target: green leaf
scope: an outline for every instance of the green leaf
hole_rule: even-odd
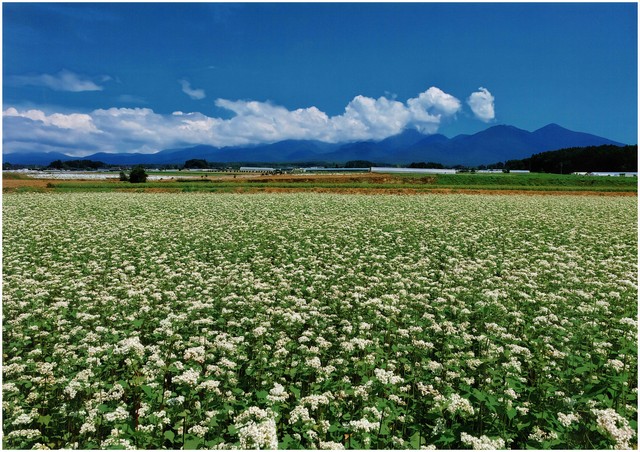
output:
[[[192,437],[186,438],[185,439],[184,445],[183,449],[187,450],[191,450],[198,449],[199,446],[203,443],[203,439],[198,437],[193,436],[189,435]]]
[[[289,450],[290,448],[291,443],[293,442],[293,438],[289,435],[287,434],[279,444],[278,449],[283,450]]]
[[[39,423],[45,425],[46,427],[50,423],[51,417],[50,415],[45,415],[47,416],[40,416],[38,420]]]
[[[169,430],[164,432],[164,437],[172,443],[175,437],[175,435],[173,431]]]
[[[141,388],[143,391],[147,396],[147,397],[154,398],[155,393],[154,389],[147,385],[142,385]]]
[[[477,389],[473,389],[473,392],[472,392],[475,398],[480,401],[485,401],[486,399],[486,394],[481,391]]]
[[[415,432],[412,436],[411,435],[410,442],[412,449],[420,449],[420,439],[421,437],[420,432]]]
[[[294,393],[295,398],[298,399],[300,398],[300,389],[292,385],[289,388],[292,393],[293,395]]]
[[[257,398],[261,400],[266,399],[268,392],[266,391],[257,391],[256,394]]]
[[[508,417],[510,420],[513,419],[516,415],[517,414],[517,410],[514,408],[510,409],[508,409],[506,413]]]

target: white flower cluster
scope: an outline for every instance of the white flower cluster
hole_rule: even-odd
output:
[[[475,411],[470,401],[466,399],[455,393],[451,393],[444,401],[447,411],[451,413],[460,413],[464,415],[474,415]]]
[[[483,435],[479,438],[474,437],[465,432],[461,432],[461,439],[462,443],[471,446],[475,450],[496,450],[505,449],[506,444],[504,440],[500,438],[495,439],[491,439],[487,436]]]
[[[132,354],[140,357],[144,355],[145,350],[145,346],[140,342],[140,338],[138,336],[134,336],[122,340],[118,342],[116,347],[113,349],[114,354],[120,354],[125,355]]]
[[[393,371],[387,371],[383,369],[377,368],[373,370],[377,379],[383,384],[395,384],[404,383],[402,377],[395,375]]]
[[[106,413],[104,415],[104,419],[108,422],[125,421],[129,418],[129,414],[124,406],[119,405],[115,411]]]
[[[276,382],[274,383],[274,387],[270,390],[268,396],[267,394],[267,399],[272,402],[283,402],[290,396],[285,390],[284,386]]]
[[[204,346],[198,346],[196,347],[192,347],[185,350],[183,357],[185,361],[193,360],[194,361],[201,364],[205,362],[205,350]]]
[[[529,434],[528,438],[533,441],[538,442],[548,441],[558,439],[557,433],[552,431],[550,432],[546,432],[541,429],[537,426],[534,426],[533,431]]]
[[[289,413],[289,424],[294,424],[299,421],[304,423],[308,422],[312,422],[313,420],[310,415],[308,408],[307,408],[302,405],[298,405]]]
[[[241,447],[243,449],[267,449],[274,450],[278,448],[278,441],[276,428],[275,415],[271,410],[263,410],[256,407],[251,407],[235,418],[235,428],[237,429]]]
[[[173,381],[177,384],[184,384],[193,387],[197,386],[200,377],[200,373],[194,369],[190,368],[181,374],[173,378]]]
[[[332,441],[321,441],[320,440],[318,449],[323,450],[344,450],[345,448],[343,444],[341,443],[336,442]]]
[[[576,414],[572,413],[566,414],[559,412],[558,414],[557,412],[558,420],[564,427],[568,427],[574,422],[579,422],[580,420],[580,416]]]
[[[597,425],[599,430],[603,433],[611,437],[615,442],[615,448],[624,450],[625,449],[631,449],[629,442],[636,434],[634,430],[630,426],[628,420],[619,415],[614,409],[609,408],[604,410],[592,409],[592,413],[597,417]]]
[[[348,423],[348,426],[355,432],[369,432],[376,431],[379,427],[379,422],[370,422],[367,418],[363,418],[358,420],[353,420]]]

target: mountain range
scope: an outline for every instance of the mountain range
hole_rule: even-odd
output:
[[[507,125],[497,125],[472,135],[460,135],[450,138],[440,134],[425,135],[415,130],[407,130],[397,135],[378,141],[365,141],[346,143],[327,143],[309,140],[287,140],[269,144],[221,147],[202,145],[176,149],[168,149],[151,154],[129,153],[96,153],[82,158],[114,165],[154,164],[181,164],[190,159],[202,159],[212,162],[258,162],[262,163],[322,161],[336,163],[344,163],[351,160],[365,160],[390,164],[408,164],[412,162],[437,162],[448,166],[459,165],[473,166],[526,158],[535,153],[571,147],[594,146],[607,144],[623,145],[612,140],[586,133],[572,131],[555,124],[550,124],[532,132]],[[52,152],[39,152],[3,153],[3,161],[13,164],[26,165],[47,165],[55,160],[72,160],[78,157]]]

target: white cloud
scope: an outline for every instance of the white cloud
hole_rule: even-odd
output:
[[[89,78],[72,72],[67,70],[62,70],[55,75],[47,74],[31,75],[9,76],[7,81],[14,86],[43,86],[58,91],[78,92],[89,91],[98,91],[103,90],[103,87],[97,84]],[[111,80],[110,76],[102,76],[100,79],[101,82]]]
[[[178,81],[182,87],[182,91],[190,97],[191,99],[198,100],[204,99],[206,96],[204,89],[196,89],[192,88],[190,82],[183,79]]]
[[[424,133],[435,133],[437,130],[443,117],[453,116],[461,109],[461,102],[453,96],[444,92],[436,87],[432,87],[415,98],[410,99],[406,102],[412,115],[413,121],[417,129]]]
[[[47,115],[42,111],[34,109],[21,112],[11,107],[3,112],[3,116],[8,117],[21,117],[40,122],[48,126],[53,126],[62,129],[71,129],[84,132],[99,132],[96,128],[90,115],[73,113],[68,115],[57,113]]]
[[[275,142],[290,139],[309,139],[335,143],[362,140],[379,140],[399,133],[408,128],[415,128],[425,133],[435,133],[443,121],[455,118],[461,107],[461,101],[436,87],[432,87],[415,97],[403,102],[383,96],[376,98],[359,95],[349,102],[341,115],[330,116],[314,106],[292,110],[269,102],[217,99],[215,105],[234,113],[229,119],[208,116],[197,112],[175,112],[171,114],[159,114],[148,108],[118,108],[100,109],[87,113],[64,114],[34,109],[20,110],[11,106],[3,112],[4,137],[3,142],[5,153],[25,149],[53,149],[63,152],[77,152],[77,150],[113,152],[151,152],[169,148],[200,144],[207,144],[218,147]],[[476,102],[479,95],[491,94],[482,91],[469,97]],[[491,115],[493,111],[493,98],[490,97]]]
[[[343,115],[332,118],[338,137],[350,137],[344,141],[356,139],[382,139],[400,133],[411,120],[411,114],[403,103],[394,100],[390,100],[383,96],[377,99],[367,97],[359,95],[354,98],[346,107]],[[341,141],[339,138],[331,141]]]
[[[489,122],[495,118],[494,103],[494,97],[487,89],[480,87],[477,92],[472,93],[468,98],[467,102],[475,116],[479,119],[485,122]]]

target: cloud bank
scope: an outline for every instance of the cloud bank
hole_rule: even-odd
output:
[[[21,111],[13,106],[3,111],[4,138],[4,153],[24,151],[57,151],[79,156],[99,151],[108,152],[155,152],[163,149],[200,144],[206,144],[219,147],[275,142],[288,139],[315,140],[334,143],[364,140],[380,140],[412,128],[427,134],[435,133],[444,121],[453,120],[463,107],[460,100],[436,87],[432,87],[405,102],[383,96],[374,98],[358,95],[347,104],[342,114],[331,116],[313,106],[293,110],[268,102],[220,99],[215,100],[215,106],[231,111],[235,115],[228,119],[208,116],[198,112],[186,113],[159,114],[148,108],[119,108],[99,109],[86,113],[65,114],[34,109]],[[488,91],[482,88],[471,95],[468,102],[475,115],[481,119],[493,116],[493,98]],[[203,90],[193,90],[187,81],[182,81],[187,94],[204,97]]]
[[[62,70],[54,75],[49,74],[29,75],[12,76],[8,77],[8,82],[15,86],[38,86],[47,87],[56,91],[78,92],[91,91],[102,91],[104,87],[97,84],[90,78],[67,70]],[[107,81],[111,77],[103,76],[100,81]]]
[[[494,98],[488,90],[482,87],[479,87],[477,92],[472,93],[468,99],[467,102],[472,111],[477,118],[485,122],[489,122],[495,118],[494,103]]]

